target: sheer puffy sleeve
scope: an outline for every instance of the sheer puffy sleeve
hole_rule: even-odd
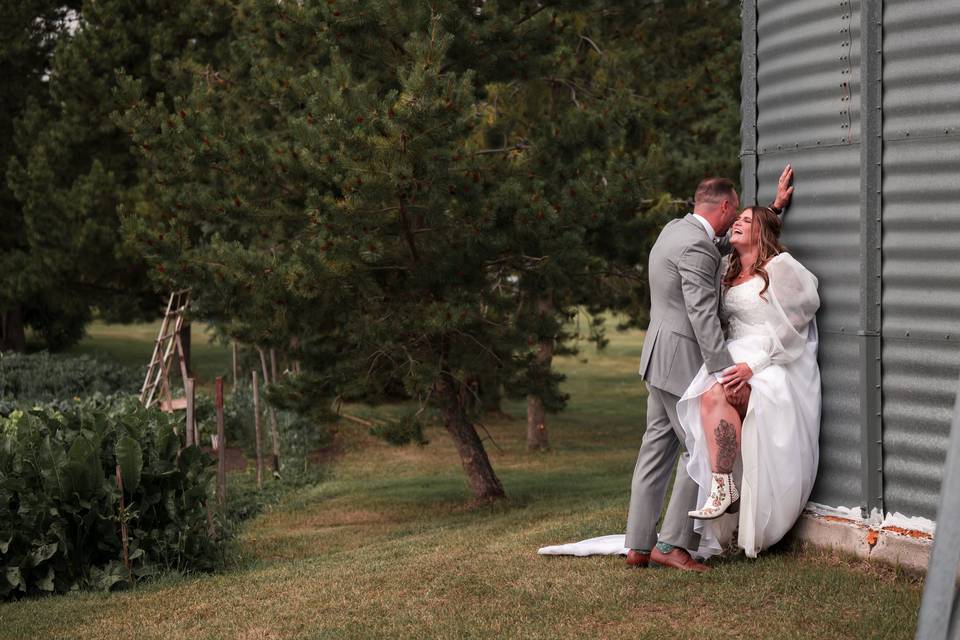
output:
[[[770,281],[769,289],[763,294],[766,327],[771,338],[769,353],[761,356],[749,365],[756,374],[770,364],[786,364],[796,359],[803,352],[809,336],[811,325],[820,306],[820,299],[817,291],[818,281],[816,277],[788,253],[783,253],[770,260],[765,267]]]

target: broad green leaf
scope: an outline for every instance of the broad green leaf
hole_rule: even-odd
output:
[[[108,591],[115,585],[129,579],[126,569],[120,561],[113,561],[102,569],[96,569],[92,571],[90,577],[92,585],[104,591]]]
[[[76,437],[73,442],[67,455],[67,462],[63,468],[63,480],[65,489],[78,493],[82,499],[91,496],[102,483],[102,471],[97,454],[89,440],[82,437]],[[67,485],[72,485],[68,489]]]
[[[126,492],[132,492],[139,486],[140,482],[143,465],[143,456],[140,444],[135,440],[129,436],[124,436],[117,440],[115,448],[116,459],[121,471],[123,482],[123,487]]]
[[[58,548],[57,543],[50,543],[46,544],[43,544],[35,548],[29,555],[31,566],[35,567],[47,560],[55,554]]]
[[[170,426],[161,426],[158,431],[157,442],[157,446],[161,456],[168,458],[174,457],[179,446],[179,439]]]
[[[62,495],[62,500],[68,500],[75,494],[81,496],[87,496],[91,494],[96,486],[93,478],[92,478],[87,465],[81,462],[70,460],[65,463],[59,471],[61,479]]]
[[[7,566],[5,572],[5,576],[8,583],[15,589],[25,590],[26,586],[24,583],[21,571],[19,567],[11,567]]]
[[[55,573],[52,566],[48,566],[47,572],[45,577],[36,580],[35,586],[42,591],[53,592],[55,587],[54,582],[54,577]]]

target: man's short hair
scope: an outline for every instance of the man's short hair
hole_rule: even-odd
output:
[[[736,186],[731,180],[724,178],[713,177],[702,180],[696,189],[694,201],[695,205],[706,204],[719,204],[725,199],[732,201],[736,193]]]

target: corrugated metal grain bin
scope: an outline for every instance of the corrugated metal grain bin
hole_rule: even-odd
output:
[[[822,307],[819,317],[823,402],[820,471],[812,500],[819,503],[935,518],[960,359],[960,2],[955,0],[743,0],[743,111],[742,146],[744,202],[771,201],[780,169],[788,162],[795,167],[796,198],[785,219],[784,242],[820,279]]]

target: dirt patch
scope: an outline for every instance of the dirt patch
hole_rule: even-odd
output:
[[[346,527],[355,527],[390,524],[396,521],[383,513],[365,510],[339,510],[333,509],[314,514],[293,513],[278,515],[268,524],[262,527],[262,531],[270,531],[272,536],[281,537],[297,536],[306,533],[329,530]]]
[[[227,472],[244,470],[248,464],[241,448],[237,447],[227,447],[225,450],[225,463]],[[215,459],[217,455],[214,450],[205,446],[202,450]]]
[[[339,433],[334,435],[332,444],[315,450],[309,453],[307,457],[310,462],[316,464],[321,464],[328,463],[339,457],[344,453],[344,449],[342,439]]]

